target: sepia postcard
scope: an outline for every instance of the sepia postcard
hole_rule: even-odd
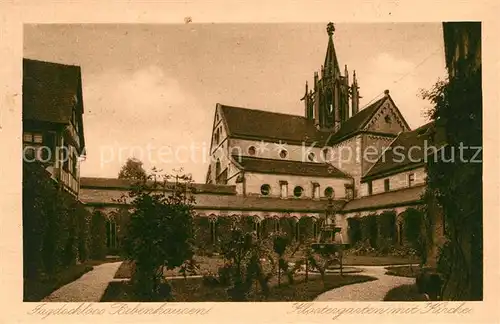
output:
[[[349,3],[335,2],[174,2],[46,2],[14,1],[3,4],[2,42],[0,131],[6,152],[2,163],[2,256],[3,312],[6,322],[170,321],[175,322],[306,322],[379,320],[394,322],[409,320],[440,322],[495,322],[499,318],[494,304],[498,270],[498,155],[496,150],[498,138],[498,44],[493,17],[498,6],[493,1],[407,5],[389,1]]]

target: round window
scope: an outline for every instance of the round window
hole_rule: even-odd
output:
[[[287,156],[287,151],[285,150],[281,150],[280,153],[280,157],[282,158],[286,158]]]
[[[264,195],[269,195],[270,193],[270,189],[271,189],[269,184],[265,184],[261,186],[261,194]]]
[[[311,152],[311,153],[308,154],[308,160],[312,162],[315,161],[315,154]]]
[[[250,146],[248,149],[248,153],[252,156],[256,154],[256,148],[254,146]]]
[[[332,198],[334,197],[334,191],[332,187],[327,187],[324,191],[324,195],[327,197]]]
[[[297,197],[301,197],[303,193],[303,188],[299,186],[298,186],[294,188],[294,196]]]

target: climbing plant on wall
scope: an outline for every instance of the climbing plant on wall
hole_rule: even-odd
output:
[[[435,107],[430,111],[430,116],[435,122],[434,133],[440,129],[445,133],[447,146],[436,159],[428,159],[426,167],[428,176],[426,198],[431,203],[435,203],[443,213],[446,242],[439,255],[438,270],[444,278],[443,298],[451,300],[481,300],[483,283],[482,272],[483,265],[482,202],[482,101],[481,66],[477,66],[476,55],[471,49],[467,57],[456,62],[456,66],[463,68],[469,67],[464,74],[457,70],[454,76],[447,81],[439,82],[430,90],[423,93],[423,97],[431,101]],[[481,41],[481,23],[470,23],[467,28],[475,37],[469,37],[469,41]],[[435,213],[425,216],[434,221],[439,214]],[[466,147],[465,151],[459,148]]]

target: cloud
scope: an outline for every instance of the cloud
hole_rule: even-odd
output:
[[[203,154],[200,150],[196,162],[175,154],[169,159],[158,159],[158,149],[174,151],[194,144],[203,147],[202,143],[210,140],[210,122],[213,111],[200,106],[194,96],[187,91],[175,78],[167,75],[158,66],[150,66],[139,70],[124,72],[113,71],[84,77],[84,102],[85,108],[84,125],[88,158],[82,166],[82,174],[87,175],[114,177],[128,156],[141,157],[147,169],[156,166],[168,171],[174,168],[184,167],[200,180],[207,168],[201,159]]]

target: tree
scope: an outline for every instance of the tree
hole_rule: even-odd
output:
[[[435,131],[439,126],[445,133],[447,146],[441,151],[440,158],[436,159],[430,158],[427,163],[427,188],[424,198],[438,206],[443,215],[445,243],[440,252],[437,269],[444,278],[443,299],[454,300],[481,300],[483,283],[482,276],[483,262],[482,237],[482,156],[477,154],[482,145],[482,102],[481,67],[475,70],[470,70],[465,74],[456,74],[447,81],[438,82],[434,88],[422,94],[434,104],[429,116],[435,121]],[[432,226],[439,214],[426,212],[426,227]],[[475,57],[472,52],[467,59],[458,59],[457,66],[471,65],[466,60]],[[478,23],[478,37],[480,41],[480,24]],[[434,205],[427,204],[435,211]],[[463,151],[459,147],[470,148]],[[454,151],[455,157],[451,158]]]
[[[143,163],[139,160],[134,158],[129,158],[126,162],[122,167],[118,175],[119,180],[120,179],[143,180],[147,178],[147,174],[143,167]]]
[[[132,280],[137,296],[142,300],[151,301],[170,296],[162,296],[162,288],[168,287],[163,275],[165,269],[170,270],[186,264],[193,256],[193,207],[194,199],[189,193],[191,178],[184,176],[175,176],[175,182],[170,182],[171,175],[161,175],[162,181],[157,181],[158,175],[154,174],[149,176],[143,181],[134,185],[128,194],[132,201],[132,211],[124,240],[124,252],[127,259],[133,261],[135,265],[135,269]]]

